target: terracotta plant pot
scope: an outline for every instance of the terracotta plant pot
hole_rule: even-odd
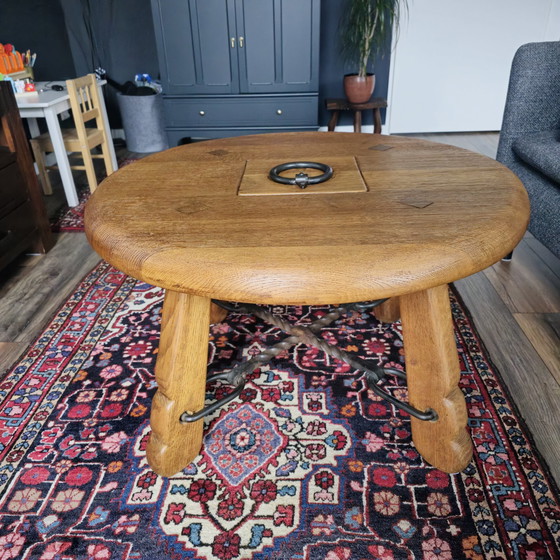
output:
[[[365,77],[361,77],[357,74],[348,74],[344,76],[344,89],[346,97],[350,103],[365,103],[371,98],[375,85],[375,74],[369,74]]]

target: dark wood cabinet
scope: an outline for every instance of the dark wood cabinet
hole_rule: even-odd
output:
[[[320,0],[152,0],[152,5],[163,89],[166,126],[171,146],[186,136],[218,137],[259,132],[290,130],[313,130],[317,128],[318,111]]]
[[[0,252],[0,270],[26,250],[33,252],[46,252],[52,247],[53,241],[48,220],[39,185],[33,166],[33,161],[19,114],[11,85],[7,82],[0,82]]]

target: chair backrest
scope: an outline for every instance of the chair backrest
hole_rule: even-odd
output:
[[[95,120],[97,129],[104,130],[104,123],[101,112],[100,105],[99,93],[95,74],[90,74],[75,79],[67,80],[66,83],[75,125],[79,138],[83,134],[85,137],[85,124],[90,121]]]

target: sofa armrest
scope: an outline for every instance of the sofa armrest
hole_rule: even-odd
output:
[[[537,170],[554,183],[560,188],[560,130],[529,134],[520,136],[513,142],[513,150],[518,157],[533,168]]]

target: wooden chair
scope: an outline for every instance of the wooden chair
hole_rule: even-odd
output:
[[[68,152],[72,152],[71,156],[78,155],[83,161],[82,165],[71,165],[71,169],[85,170],[91,193],[97,186],[97,180],[92,158],[103,158],[108,176],[115,171],[112,162],[109,150],[110,137],[105,127],[100,105],[99,93],[95,74],[89,74],[86,76],[66,81],[75,128],[62,130],[64,143]],[[53,151],[52,142],[47,132],[29,140],[31,145],[38,168],[44,194],[52,194],[52,188],[47,170],[57,166],[47,166],[45,162],[44,153]],[[91,150],[97,146],[101,147],[101,154],[92,154]],[[86,122],[95,121],[95,127],[86,127]]]

